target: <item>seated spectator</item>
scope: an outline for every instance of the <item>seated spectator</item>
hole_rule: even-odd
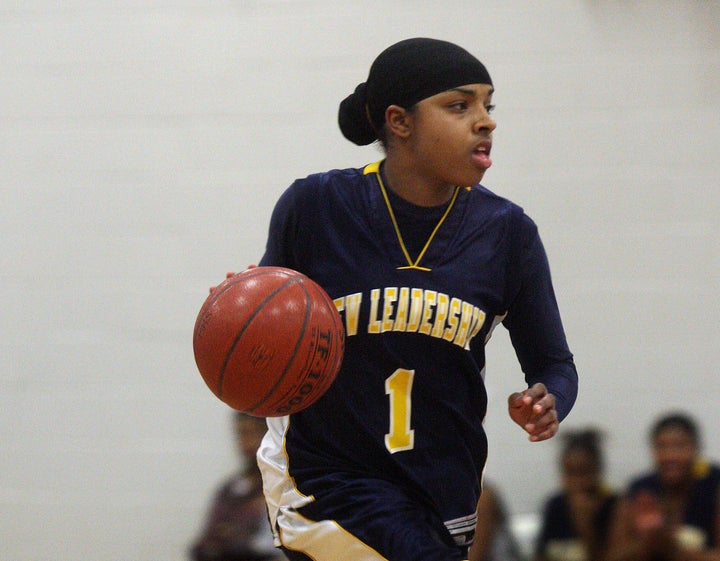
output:
[[[263,494],[261,477],[255,455],[267,428],[265,419],[249,416],[236,411],[233,416],[234,430],[239,452],[244,462],[244,468],[234,474],[222,484],[214,497],[202,531],[190,547],[190,558],[194,561],[287,561],[285,556],[273,546],[273,539]]]
[[[469,561],[521,561],[520,549],[516,541],[509,523],[504,504],[497,487],[484,482],[482,493],[478,503],[478,518],[474,540],[469,552]]]
[[[720,468],[702,458],[699,429],[693,419],[684,413],[673,413],[660,417],[649,432],[655,469],[634,479],[620,504],[611,531],[607,561],[709,561],[720,560],[720,512],[718,501],[720,486]]]
[[[535,561],[601,561],[605,552],[609,522],[618,497],[604,483],[603,475],[604,461],[600,443],[600,433],[595,429],[566,432],[559,462],[562,487],[557,493],[546,501],[542,514],[541,527],[536,546]]]

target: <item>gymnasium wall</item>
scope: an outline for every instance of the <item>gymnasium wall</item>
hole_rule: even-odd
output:
[[[177,561],[198,529],[214,486],[237,465],[227,409],[208,392],[195,368],[190,340],[196,314],[211,285],[260,258],[273,202],[294,178],[333,167],[361,166],[382,157],[375,147],[358,148],[343,139],[335,124],[337,103],[365,78],[372,59],[389,44],[409,36],[431,36],[459,42],[486,63],[495,81],[498,127],[486,186],[520,203],[539,225],[550,258],[557,294],[581,378],[580,395],[566,427],[597,425],[605,430],[609,480],[617,486],[648,463],[646,429],[657,414],[674,407],[691,411],[704,426],[707,454],[720,458],[720,437],[717,430],[720,294],[720,30],[720,2],[655,0],[622,1],[306,0],[106,0],[0,2],[0,426],[0,559],[23,561],[138,560]],[[505,414],[505,397],[524,383],[505,331],[499,327],[489,345],[487,379],[491,401],[487,421],[491,450],[486,476],[501,487],[514,514],[533,513],[556,483],[557,440],[532,445]]]

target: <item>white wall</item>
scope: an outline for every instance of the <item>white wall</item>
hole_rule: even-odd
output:
[[[523,205],[538,222],[550,256],[559,300],[581,376],[581,393],[567,426],[596,423],[608,432],[609,477],[617,485],[646,464],[645,429],[658,412],[678,405],[695,413],[705,428],[708,453],[720,458],[720,441],[714,422],[720,388],[718,330],[720,311],[720,157],[720,3],[715,1],[443,0],[418,2],[382,0],[106,0],[0,2],[0,326],[0,558],[16,560],[178,560],[199,526],[211,490],[235,465],[226,408],[210,394],[195,369],[190,342],[195,316],[210,284],[260,258],[272,204],[293,178],[333,167],[359,166],[380,157],[376,148],[357,148],[342,138],[335,124],[337,103],[364,79],[375,54],[397,39],[422,35],[454,40],[485,61],[495,80],[498,128],[487,186]],[[530,444],[504,413],[505,396],[523,383],[505,334],[500,328],[490,345],[487,381],[492,401],[487,421],[491,447],[487,476],[502,486],[514,513],[534,512],[555,482],[556,443]]]

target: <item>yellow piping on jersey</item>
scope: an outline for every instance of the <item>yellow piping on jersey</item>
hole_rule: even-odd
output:
[[[413,269],[428,272],[432,269],[425,267],[421,267],[419,264],[429,247],[439,229],[449,214],[459,194],[460,188],[456,186],[449,204],[446,210],[431,233],[423,248],[414,262],[410,256],[402,236],[382,179],[380,172],[380,165],[382,160],[368,165],[363,170],[364,175],[375,173],[394,228],[397,237],[402,251],[409,265],[397,267],[397,270],[404,270]]]
[[[709,462],[699,457],[693,464],[692,469],[693,477],[698,480],[704,479],[710,473],[711,469]]]

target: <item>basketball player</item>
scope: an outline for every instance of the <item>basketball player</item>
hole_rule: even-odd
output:
[[[272,217],[266,251],[259,265],[290,267],[308,275],[327,290],[342,315],[347,335],[343,367],[330,390],[310,408],[288,417],[268,419],[269,431],[257,453],[276,542],[292,561],[457,561],[466,559],[476,523],[476,508],[488,444],[482,427],[488,399],[484,385],[485,343],[500,322],[508,329],[528,386],[508,399],[510,416],[537,442],[552,437],[576,400],[577,376],[560,319],[544,249],[533,221],[520,208],[478,184],[491,164],[493,84],[484,65],[464,49],[445,41],[419,38],[402,41],[383,51],[371,66],[368,79],[340,104],[339,123],[344,136],[360,146],[380,141],[387,157],[362,168],[323,172],[294,182],[278,201]]]

